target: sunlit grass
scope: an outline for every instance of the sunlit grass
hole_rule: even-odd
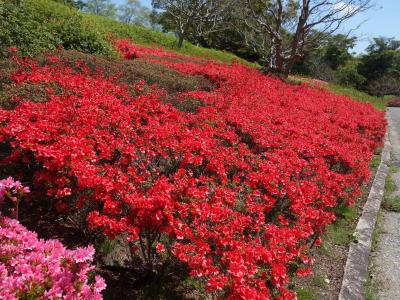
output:
[[[357,90],[356,89],[352,87],[348,87],[330,83],[326,86],[328,90],[329,90],[339,95],[347,96],[358,101],[363,102],[369,103],[379,110],[383,111],[386,109],[387,101],[392,97],[385,97],[384,99],[374,96],[372,96],[364,92]]]
[[[258,66],[255,64],[247,61],[229,52],[225,51],[205,48],[194,45],[187,41],[185,41],[182,48],[178,48],[175,36],[172,34],[168,34],[153,30],[149,28],[138,25],[130,24],[125,24],[109,18],[83,13],[81,13],[83,19],[86,24],[94,28],[99,32],[110,37],[123,38],[127,38],[131,39],[133,43],[151,47],[160,47],[190,56],[203,57],[207,59],[211,59],[222,62],[227,63],[237,62],[241,64],[245,64],[251,66]]]
[[[313,78],[303,77],[295,75],[291,75],[289,78],[290,81],[299,82],[305,82],[311,85],[316,85],[319,87],[324,88],[338,95],[346,96],[358,101],[362,102],[369,103],[374,106],[377,110],[386,111],[387,101],[394,97],[390,96],[385,96],[383,99],[375,96],[370,95],[362,91],[357,90],[353,87],[340,85],[332,83],[315,81]]]

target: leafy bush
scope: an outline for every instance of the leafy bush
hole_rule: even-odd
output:
[[[48,101],[44,103],[22,102],[14,110],[0,111],[0,140],[11,145],[12,151],[4,162],[41,166],[35,173],[35,186],[54,199],[65,214],[90,204],[92,209],[87,218],[89,226],[111,239],[118,235],[126,237],[133,255],[143,259],[143,265],[152,272],[164,261],[175,257],[191,269],[190,275],[216,297],[238,299],[294,298],[296,294],[286,288],[290,276],[310,274],[308,248],[316,241],[335,217],[333,208],[340,204],[351,204],[369,175],[368,165],[374,151],[381,143],[385,130],[384,115],[371,107],[306,85],[293,86],[260,74],[257,70],[235,64],[230,66],[177,55],[163,49],[149,49],[118,40],[117,45],[123,56],[134,61],[139,59],[169,67],[187,76],[205,75],[214,85],[212,90],[184,91],[174,95],[180,99],[202,103],[188,113],[162,102],[169,92],[155,88],[143,89],[143,83],[121,84],[117,75],[110,77],[99,71],[95,72],[82,60],[75,63],[62,62],[56,57],[48,57],[45,64],[30,60],[19,60],[22,68],[10,77],[16,85],[54,83],[61,87],[62,94],[55,94],[53,89],[47,89]],[[133,88],[137,92],[134,97],[129,90]]]
[[[94,267],[90,265],[94,254],[94,247],[80,248],[73,250],[67,250],[59,241],[51,240],[45,241],[37,238],[37,234],[29,231],[16,220],[0,216],[0,298],[5,299],[102,299],[101,294],[105,287],[104,281],[101,277],[92,275]]]
[[[37,238],[37,234],[29,231],[16,220],[11,219],[2,215],[1,210],[10,200],[18,211],[18,204],[24,195],[29,192],[29,188],[10,177],[0,181],[0,273],[1,277],[0,284],[0,299],[101,299],[101,293],[105,286],[104,280],[98,276],[94,276],[93,271],[94,267],[90,265],[94,254],[94,247],[80,248],[72,251],[67,249],[58,241],[53,240],[45,241]]]
[[[105,54],[109,55],[112,53],[111,46],[104,36],[93,28],[88,26],[83,20],[83,16],[75,9],[71,7],[62,5],[49,0],[25,0],[18,4],[19,1],[0,0],[0,26],[2,29],[0,32],[0,44],[7,46],[17,46],[19,50],[26,54],[32,54],[49,50],[54,50],[59,45],[69,49],[75,49],[83,52]]]
[[[349,60],[345,65],[339,67],[336,72],[339,83],[347,86],[360,87],[361,87],[364,82],[365,84],[366,78],[358,72],[358,62],[353,60]]]
[[[2,217],[2,213],[6,212],[11,214],[14,218],[18,219],[18,213],[19,203],[26,194],[30,192],[29,188],[22,185],[20,181],[15,181],[12,177],[8,177],[10,178],[0,180],[0,218]]]

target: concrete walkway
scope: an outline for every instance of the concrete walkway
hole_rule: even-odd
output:
[[[378,299],[396,300],[400,299],[400,213],[387,211],[381,208],[381,217],[378,221],[378,227],[380,232],[376,251],[371,253],[372,263],[372,280],[375,287],[376,285]],[[391,152],[391,166],[400,167],[400,108],[389,108],[387,114],[389,125],[389,136],[392,147]],[[400,172],[390,174],[397,187],[392,196],[396,196],[400,195]]]

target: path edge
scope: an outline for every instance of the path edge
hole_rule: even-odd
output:
[[[365,286],[367,282],[369,274],[368,269],[373,234],[381,204],[384,196],[386,178],[388,174],[391,157],[391,144],[389,138],[389,123],[385,137],[384,147],[382,151],[381,161],[373,181],[368,198],[364,206],[362,214],[357,224],[354,234],[355,241],[351,243],[349,249],[343,277],[342,284],[338,300],[363,300],[365,293]]]

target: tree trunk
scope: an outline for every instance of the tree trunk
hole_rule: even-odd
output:
[[[178,48],[182,48],[183,46],[184,39],[184,35],[182,33],[178,33]]]

